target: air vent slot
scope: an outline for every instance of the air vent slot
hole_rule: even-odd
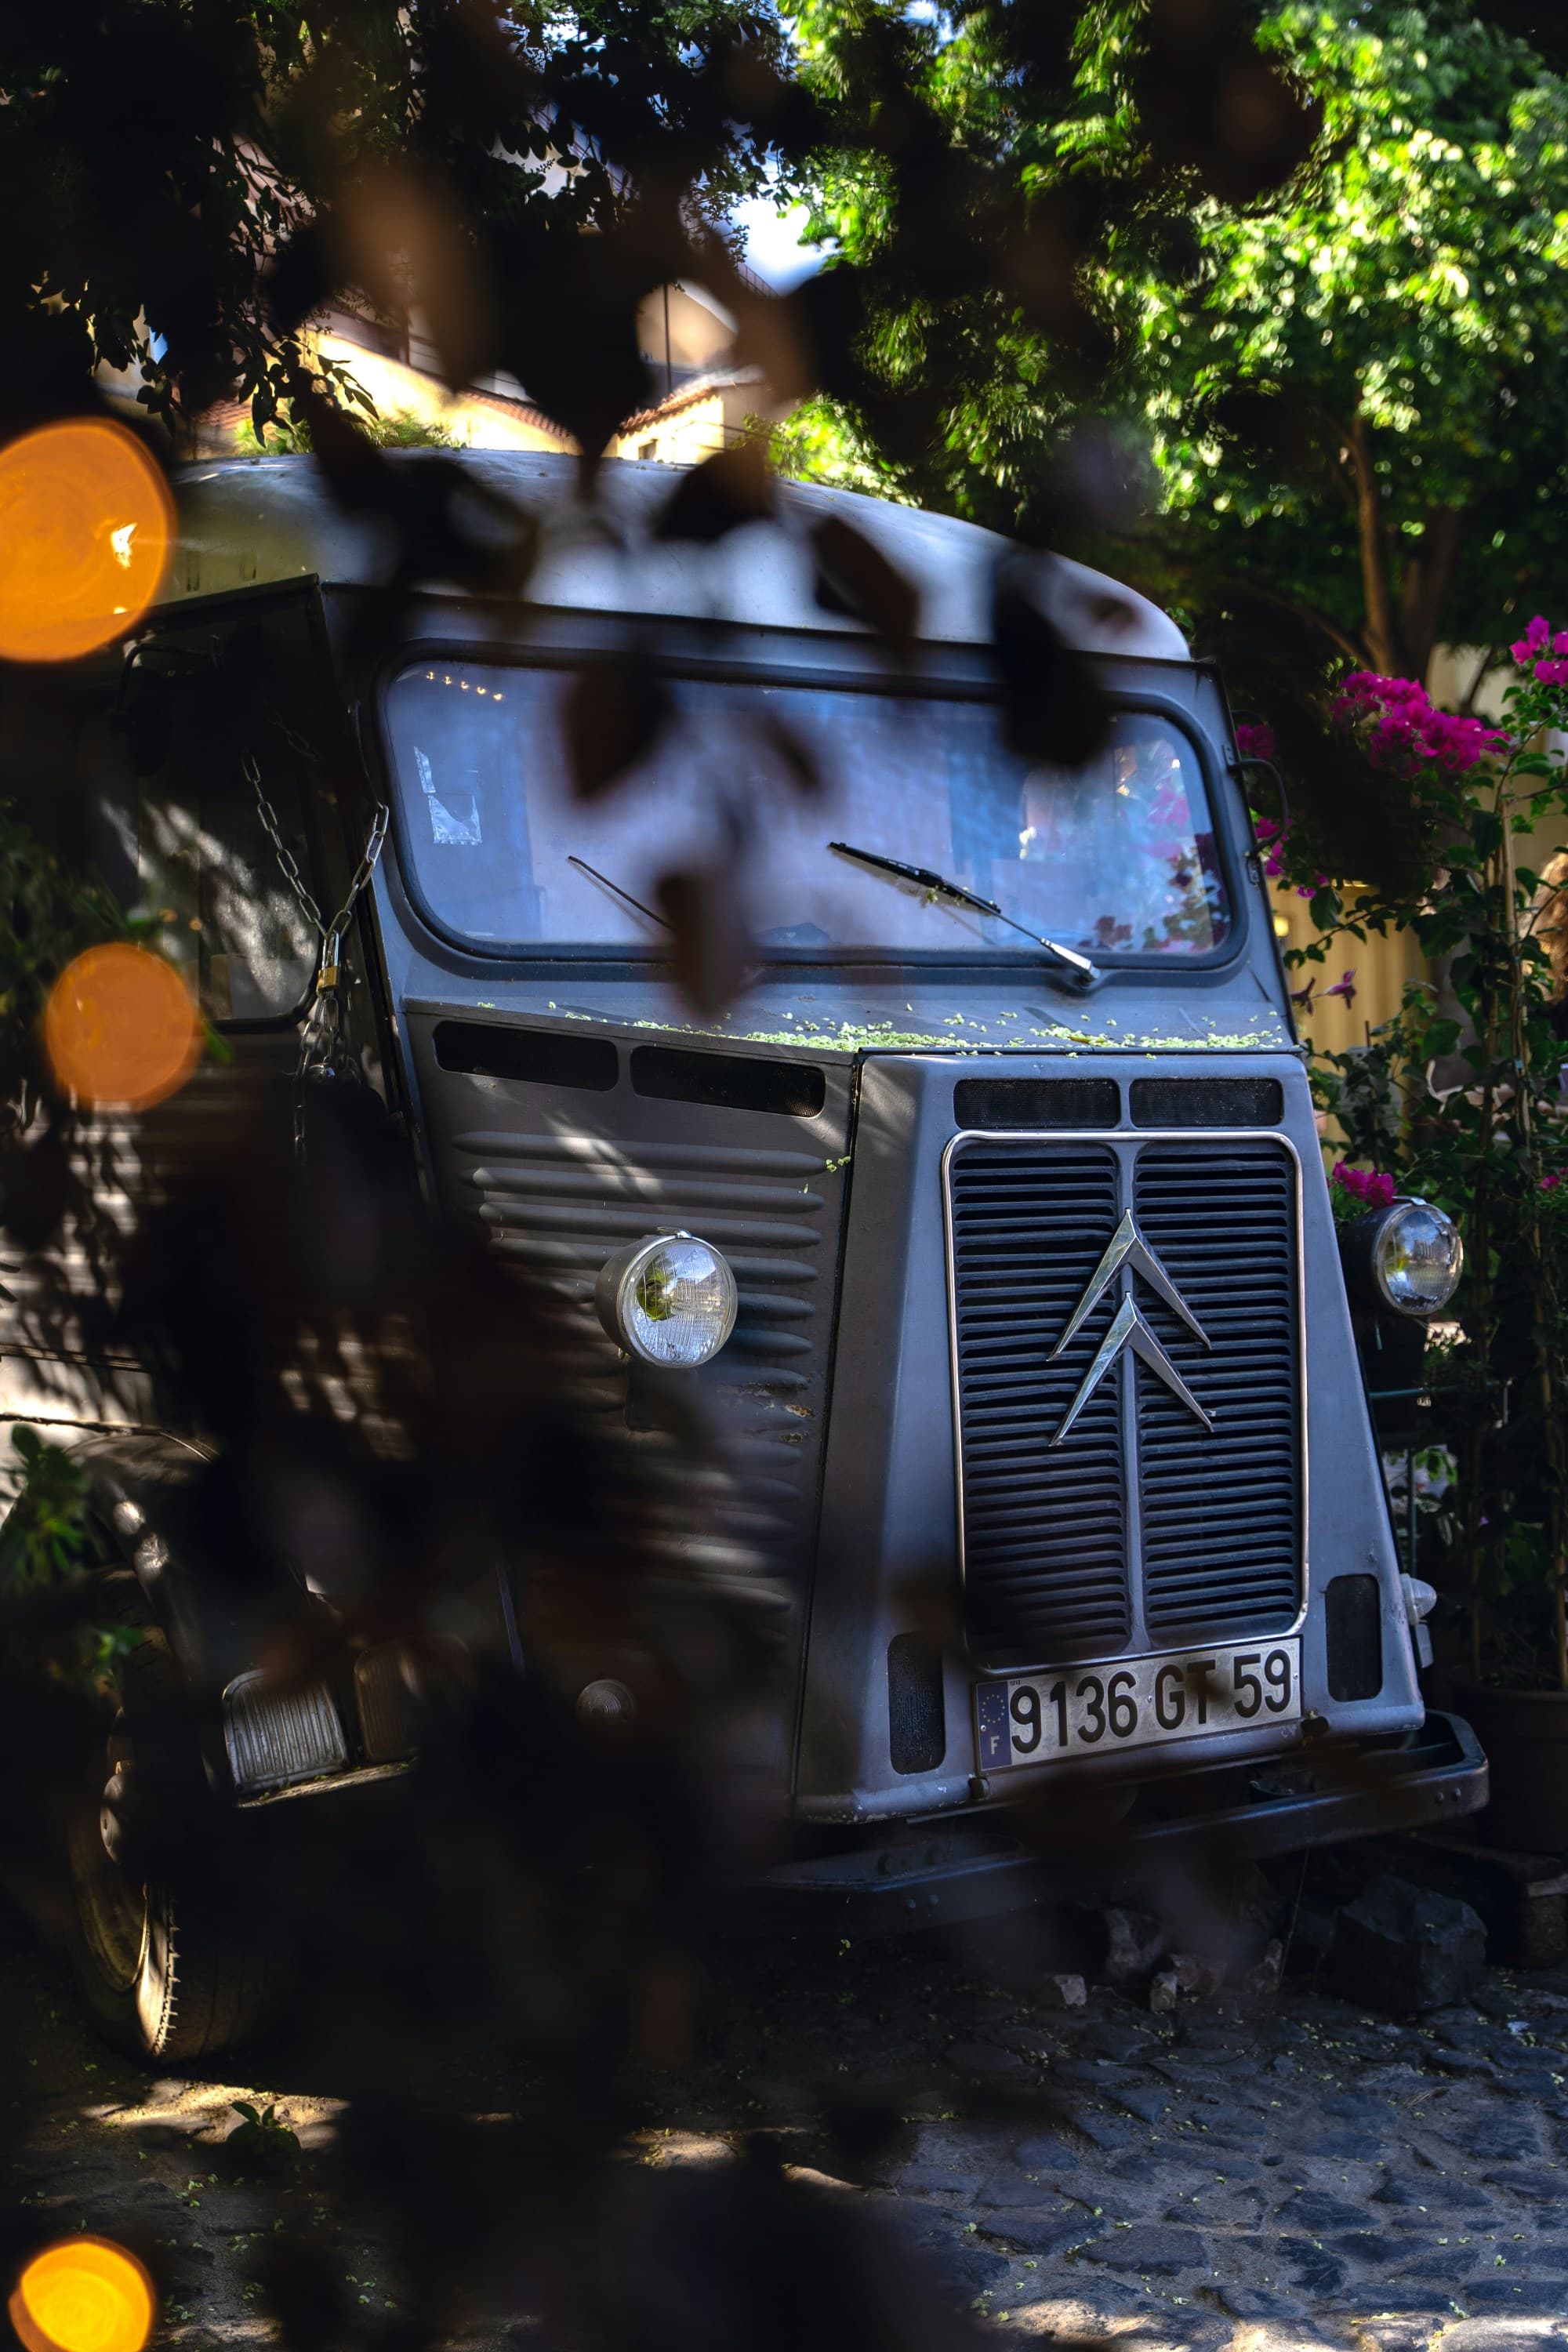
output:
[[[898,1634],[889,1644],[888,1655],[890,1760],[894,1770],[903,1775],[934,1771],[942,1767],[946,1752],[942,1652],[919,1633]]]
[[[633,1090],[643,1097],[795,1117],[815,1117],[822,1111],[826,1095],[824,1072],[808,1065],[642,1045],[633,1050],[630,1062]]]
[[[443,1021],[435,1025],[433,1042],[437,1063],[445,1071],[603,1093],[616,1087],[620,1071],[617,1046],[610,1040],[490,1024]]]
[[[1133,1126],[1144,1128],[1226,1128],[1277,1126],[1283,1117],[1283,1087],[1276,1077],[1248,1076],[1195,1079],[1154,1077],[1133,1079],[1131,1088],[1131,1110]]]
[[[1367,1573],[1350,1573],[1332,1578],[1325,1587],[1325,1623],[1327,1675],[1331,1697],[1341,1702],[1363,1701],[1380,1696],[1384,1683],[1381,1599],[1377,1578]]]
[[[1117,1127],[1121,1114],[1120,1088],[1113,1078],[973,1078],[958,1081],[954,1095],[955,1118],[961,1129],[985,1131],[1026,1130],[1038,1129],[1101,1129]]]

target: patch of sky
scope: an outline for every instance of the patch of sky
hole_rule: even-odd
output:
[[[781,210],[773,199],[764,194],[737,205],[731,217],[744,237],[747,263],[755,275],[776,291],[785,292],[816,272],[834,250],[832,243],[809,247],[800,242],[809,216],[804,205],[792,205]]]

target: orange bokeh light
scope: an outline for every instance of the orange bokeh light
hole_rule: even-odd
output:
[[[150,2336],[156,2307],[152,2283],[143,2265],[124,2249],[102,2238],[84,2236],[58,2243],[33,2258],[24,2269],[8,2305],[10,2320],[27,2352],[140,2352]]]
[[[85,950],[69,963],[53,986],[44,1014],[44,1043],[57,1080],[64,1090],[87,1105],[145,1108],[174,1093],[189,1078],[200,1056],[204,1034],[200,1015],[179,973],[160,955],[129,942],[111,942]]]
[[[141,618],[157,595],[175,530],[174,505],[159,467],[130,430],[106,419],[79,419],[50,425],[21,436],[0,450],[0,656],[17,661],[58,661],[78,657],[120,636]]]

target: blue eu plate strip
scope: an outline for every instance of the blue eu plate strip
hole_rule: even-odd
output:
[[[1006,1769],[1014,1761],[1008,1709],[1008,1685],[999,1682],[979,1685],[976,1692],[977,1742],[980,1770]]]

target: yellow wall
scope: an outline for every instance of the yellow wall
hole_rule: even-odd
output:
[[[1316,993],[1310,1008],[1297,1007],[1298,1024],[1304,1039],[1319,1053],[1339,1052],[1365,1043],[1368,1030],[1398,1012],[1407,980],[1430,978],[1429,967],[1410,934],[1370,935],[1364,941],[1342,935],[1331,941],[1324,964],[1290,968],[1288,980],[1292,990],[1304,986],[1309,977],[1316,975]],[[1315,936],[1308,901],[1275,886],[1275,926],[1283,949],[1308,944]],[[1340,981],[1347,970],[1354,971],[1355,998],[1348,1006],[1342,999],[1323,999],[1322,989]]]
[[[477,447],[569,452],[576,446],[563,433],[514,410],[514,405],[468,391],[449,394],[437,379],[398,362],[328,333],[319,339],[321,354],[343,365],[374,402],[383,418],[405,414],[442,426],[458,443]]]
[[[750,416],[755,413],[765,388],[757,381],[709,385],[685,395],[677,394],[672,401],[630,423],[609,445],[609,454],[618,458],[643,458],[673,465],[691,465],[721,450],[740,437]]]
[[[561,430],[519,403],[468,390],[452,394],[433,375],[327,332],[319,338],[321,353],[346,367],[384,418],[405,414],[441,426],[459,444],[476,448],[574,451],[576,445]],[[608,454],[617,458],[648,458],[669,465],[693,465],[736,441],[766,396],[765,385],[750,374],[743,381],[723,381],[679,392],[632,421],[609,444]]]

